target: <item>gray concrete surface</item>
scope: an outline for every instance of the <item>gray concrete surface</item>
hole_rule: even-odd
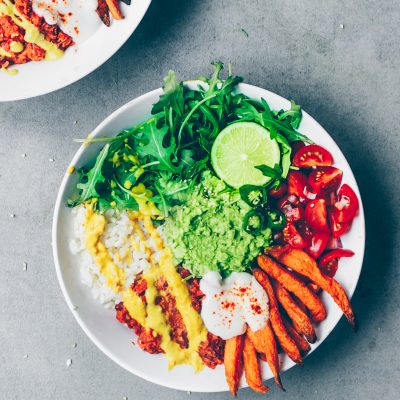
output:
[[[343,320],[320,348],[307,359],[303,368],[294,368],[283,376],[288,392],[284,393],[272,388],[271,399],[399,399],[400,298],[398,230],[399,218],[399,142],[400,76],[399,72],[400,10],[397,0],[376,1],[202,0],[195,1],[155,0],[141,25],[123,48],[108,62],[92,74],[67,88],[46,96],[20,102],[0,104],[0,399],[73,399],[118,400],[125,396],[129,399],[189,399],[189,394],[155,386],[131,375],[116,365],[99,351],[82,332],[67,308],[56,280],[50,244],[53,205],[63,172],[78,147],[71,139],[84,136],[110,113],[131,99],[159,86],[164,75],[171,67],[183,78],[188,79],[210,72],[209,62],[216,58],[232,62],[235,72],[245,77],[247,82],[264,87],[297,101],[329,131],[347,156],[358,180],[365,205],[367,225],[366,257],[360,282],[352,303],[360,319],[360,331],[354,335]],[[229,399],[228,393],[212,395],[192,393],[191,399]],[[249,390],[239,392],[239,398],[261,398]],[[74,363],[68,369],[65,363],[70,357]],[[23,271],[23,262],[28,262],[27,271]]]

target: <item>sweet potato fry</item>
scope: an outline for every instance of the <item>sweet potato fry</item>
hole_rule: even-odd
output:
[[[110,12],[114,19],[119,20],[124,18],[124,17],[121,11],[119,3],[119,0],[105,0]]]
[[[279,374],[280,365],[279,364],[279,359],[276,341],[271,326],[270,321],[268,321],[266,327],[255,332],[253,332],[249,327],[247,330],[247,334],[254,346],[257,352],[265,356],[265,359],[269,366],[274,377],[274,381],[277,386],[283,390],[285,390],[282,384]]]
[[[354,330],[356,327],[356,319],[348,298],[342,286],[334,279],[322,274],[315,260],[309,256],[306,252],[296,249],[291,249],[280,256],[278,260],[288,267],[308,278],[322,289],[331,295],[334,300],[342,310],[347,319],[353,328]]]
[[[311,349],[310,345],[309,344],[296,330],[286,319],[287,318],[283,318],[283,320],[285,327],[289,334],[295,342],[298,347],[299,348],[302,355],[303,356],[308,353]]]
[[[254,346],[247,334],[244,340],[243,358],[244,366],[246,381],[251,389],[257,392],[262,393],[267,393],[269,390],[269,388],[263,384],[258,360],[256,351]]]
[[[265,256],[259,256],[257,259],[258,264],[265,272],[276,280],[290,292],[294,294],[306,307],[310,311],[313,321],[318,322],[324,320],[326,317],[326,310],[320,298],[308,288],[306,284],[296,277],[289,271],[282,267],[269,257]]]
[[[283,254],[288,251],[291,247],[290,245],[278,245],[280,246],[275,246],[266,248],[265,250],[265,254],[269,255],[276,259],[277,259]]]
[[[283,350],[293,361],[297,363],[302,364],[302,359],[298,348],[296,344],[287,332],[285,328],[278,308],[278,304],[271,284],[268,277],[264,272],[259,269],[253,269],[253,275],[265,290],[267,293],[269,301],[269,316],[273,330]]]
[[[278,301],[286,312],[292,322],[294,328],[300,335],[304,335],[310,343],[315,343],[316,339],[316,334],[314,328],[310,319],[306,313],[302,309],[289,293],[280,283],[276,281],[271,281]]]
[[[98,6],[96,11],[103,23],[108,27],[110,26],[110,19],[109,10],[105,0],[98,0]]]
[[[227,340],[225,344],[224,357],[225,374],[226,378],[230,391],[233,396],[236,396],[240,380],[243,370],[243,354],[244,336],[240,335]]]

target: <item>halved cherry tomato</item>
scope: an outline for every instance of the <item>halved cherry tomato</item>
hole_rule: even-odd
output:
[[[295,155],[293,159],[293,165],[302,168],[308,168],[322,166],[329,166],[333,164],[333,158],[329,151],[320,146],[316,145],[310,145],[301,148]]]
[[[303,219],[304,214],[304,210],[300,205],[299,201],[297,197],[293,195],[287,195],[278,202],[278,206],[279,210],[283,212],[287,221],[292,222],[299,221]]]
[[[310,201],[307,205],[305,209],[305,219],[308,225],[313,231],[320,232],[329,232],[329,228],[327,218],[326,201],[323,199],[317,199]]]
[[[293,161],[294,156],[298,153],[300,149],[304,148],[305,146],[304,142],[300,141],[295,141],[291,143],[292,152],[291,153],[291,158]]]
[[[328,233],[319,233],[317,232],[311,236],[311,240],[306,249],[308,253],[316,259],[320,256],[325,249],[330,238],[330,234]]]
[[[306,197],[305,190],[307,188],[308,184],[307,180],[307,176],[301,172],[297,171],[290,171],[288,174],[287,178],[288,186],[288,193],[291,194],[295,195],[300,198],[304,198]]]
[[[305,241],[299,233],[293,223],[290,222],[289,221],[283,229],[283,233],[284,241],[292,246],[292,247],[297,248],[302,248],[306,247],[307,243]]]
[[[297,196],[288,194],[280,199],[277,204],[279,209],[281,209],[287,204],[291,204],[297,206],[301,203],[300,202]]]
[[[351,222],[344,222],[342,223],[338,222],[336,212],[338,210],[332,210],[329,214],[329,222],[333,238],[338,238],[349,231],[351,227]]]
[[[279,198],[283,196],[287,191],[287,186],[285,182],[281,182],[279,185],[279,186],[272,188],[269,190],[268,195],[274,198]]]
[[[335,208],[335,213],[337,217],[337,221],[341,223],[346,222],[351,222],[357,214],[359,207],[359,202],[357,196],[350,186],[346,184],[343,184],[338,193],[338,201],[334,204]]]
[[[351,257],[355,254],[352,250],[342,249],[336,249],[328,252],[321,257],[320,261],[320,265],[325,265],[327,264],[334,259],[337,259],[343,257]]]
[[[325,167],[320,167],[311,172],[308,178],[308,183],[315,193],[320,194],[327,193],[330,191],[336,191],[340,185],[343,175],[342,171],[334,167],[329,166]]]
[[[329,263],[322,265],[321,263],[319,266],[320,269],[323,274],[328,276],[332,278],[334,277],[337,271],[338,267],[338,259],[332,259]]]

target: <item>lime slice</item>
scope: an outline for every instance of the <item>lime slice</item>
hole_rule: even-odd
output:
[[[219,133],[213,145],[211,152],[211,159],[213,167],[217,175],[229,185],[236,188],[240,187],[246,184],[260,186],[266,184],[271,178],[265,176],[254,166],[265,165],[272,167],[280,162],[280,151],[279,146],[276,140],[271,139],[269,131],[256,123],[248,122],[237,122],[228,126]]]

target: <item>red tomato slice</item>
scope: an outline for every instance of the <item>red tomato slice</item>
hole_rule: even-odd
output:
[[[329,166],[318,168],[311,172],[308,178],[308,182],[311,187],[315,193],[320,194],[326,193],[330,191],[336,191],[340,185],[343,175],[342,171],[334,167]]]
[[[290,171],[288,174],[287,178],[288,186],[288,193],[304,199],[306,196],[306,191],[308,184],[306,175],[298,171]]]
[[[293,247],[296,248],[303,248],[307,245],[305,241],[299,233],[293,223],[290,222],[289,221],[283,229],[283,231],[284,241],[289,244]]]
[[[325,233],[329,232],[329,228],[327,218],[326,201],[323,199],[317,199],[310,201],[307,205],[305,209],[305,219],[308,225],[313,231],[320,232],[325,232]]]
[[[338,211],[335,209],[329,213],[329,222],[333,238],[338,238],[349,231],[351,227],[351,222],[344,222],[342,223],[338,222],[336,213]]]
[[[280,200],[278,204],[278,209],[283,212],[287,221],[289,222],[293,222],[302,220],[304,215],[304,210],[300,205],[299,201],[297,197],[293,195],[287,195]]]
[[[333,158],[329,151],[320,146],[316,145],[310,145],[301,148],[295,155],[293,159],[293,165],[302,168],[308,168],[322,166],[329,166],[333,164]]]
[[[337,221],[341,223],[346,222],[351,222],[357,214],[359,207],[359,202],[357,196],[350,186],[346,184],[343,184],[338,193],[338,201],[334,204],[335,208],[335,213],[337,217]]]
[[[319,265],[319,267],[322,273],[332,278],[334,277],[337,271],[338,267],[338,259],[334,258],[336,259],[333,259],[328,263],[324,265]]]
[[[283,196],[287,191],[287,184],[283,182],[281,182],[279,186],[277,188],[273,188],[269,190],[268,195],[274,198],[279,198]]]
[[[337,259],[343,257],[351,257],[355,254],[352,250],[342,249],[336,249],[331,251],[330,251],[323,255],[320,260],[320,266],[326,265],[334,259]]]
[[[318,233],[318,232],[313,235],[312,234],[311,240],[306,249],[309,254],[316,259],[320,256],[325,249],[330,238],[330,234],[328,233]]]

